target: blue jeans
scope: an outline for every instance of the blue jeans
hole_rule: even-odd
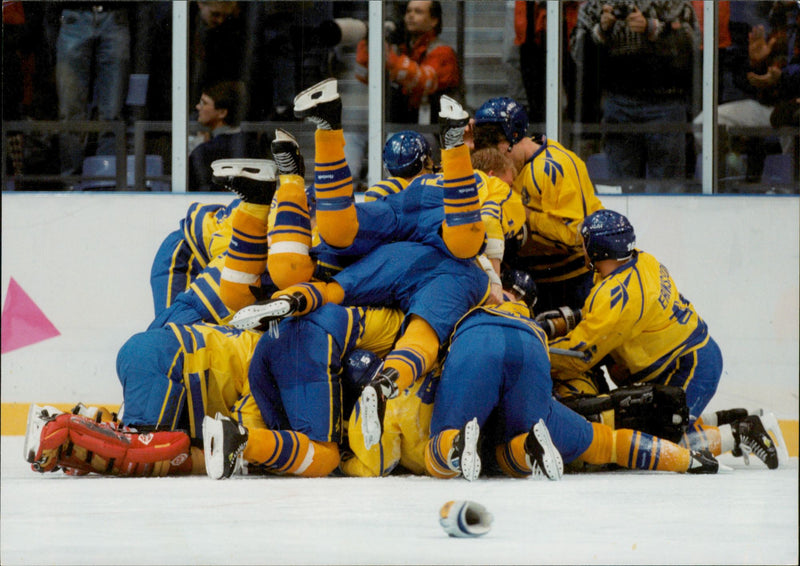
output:
[[[678,100],[668,100],[664,102],[646,102],[640,99],[616,94],[608,94],[604,104],[603,123],[611,125],[622,124],[630,124],[630,132],[620,133],[610,133],[605,136],[604,152],[608,155],[610,173],[613,178],[674,180],[674,186],[666,186],[654,183],[646,185],[646,192],[683,192],[686,169],[685,135],[683,131],[670,131],[647,133],[637,133],[637,124],[668,123],[688,123],[685,104]]]
[[[93,97],[89,89],[94,88],[99,120],[119,120],[126,95],[130,55],[130,36],[128,14],[124,9],[117,9],[95,12],[90,9],[74,10],[64,9],[62,13],[61,24],[56,47],[57,54],[56,77],[59,100],[59,117],[63,120],[85,120],[89,118],[88,109]],[[68,175],[78,173],[82,166],[85,135],[66,132],[60,136],[62,174]],[[113,134],[106,133],[100,136],[97,153],[101,155],[114,155],[115,149]]]

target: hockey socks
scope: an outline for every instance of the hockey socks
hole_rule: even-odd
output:
[[[351,246],[358,231],[358,224],[353,193],[353,179],[345,158],[344,148],[345,142],[342,130],[325,130],[319,129],[315,131],[316,153],[315,186],[317,210],[316,218],[320,236],[330,246],[341,248]]]
[[[402,335],[397,341],[394,348],[384,359],[384,367],[397,370],[398,376],[395,383],[399,392],[402,392],[413,384],[419,376],[424,375],[432,367],[436,360],[440,344],[438,336],[430,325],[423,319],[412,315],[411,319]]]
[[[476,256],[480,251],[485,239],[485,229],[480,213],[481,207],[476,180],[467,145],[462,145],[454,148],[442,150],[443,187],[443,204],[445,219],[442,225],[442,237],[448,249],[454,256],[464,259]]]
[[[311,225],[303,179],[297,175],[281,175],[279,187],[276,194],[276,213],[274,227],[269,233],[270,244],[267,265],[270,276],[274,284],[280,289],[310,280],[314,270],[314,265],[309,255],[309,249],[311,245]]]
[[[708,450],[712,455],[717,456],[723,453],[734,449],[735,443],[730,424],[724,425],[718,427],[705,424],[699,419],[688,427],[684,435],[679,442],[681,446],[694,450]]]
[[[264,466],[279,474],[286,474],[307,477],[323,477],[329,475],[339,464],[340,458],[337,444],[333,442],[320,442],[310,440],[305,434],[292,431],[261,429],[250,429],[246,446],[243,453],[243,457],[246,461]]]
[[[448,479],[458,477],[461,473],[457,463],[453,463],[450,457],[453,451],[454,443],[460,431],[457,429],[447,429],[437,434],[432,438],[428,442],[425,453],[425,464],[427,473],[433,477],[444,479]]]
[[[592,442],[589,447],[579,458],[585,462],[599,465],[613,463],[626,468],[645,470],[682,472],[687,472],[692,464],[692,456],[691,451],[667,440],[644,433],[628,429],[613,430],[606,425],[591,422],[594,434]]]
[[[265,270],[267,262],[267,220],[271,206],[243,202],[236,208],[232,221],[232,236],[225,259],[220,281],[220,298],[230,311],[236,311],[252,303],[254,298],[250,290],[250,286],[259,284],[261,275]]]

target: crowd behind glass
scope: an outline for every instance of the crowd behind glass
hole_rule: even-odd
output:
[[[136,166],[147,174],[146,190],[170,190],[173,106],[173,3],[167,2],[37,2],[3,2],[3,190],[132,190],[131,175]],[[559,140],[585,159],[598,191],[625,193],[702,193],[703,28],[704,1],[592,1],[559,3],[562,31]],[[205,151],[190,158],[187,189],[206,192],[216,189],[191,169],[233,150],[246,157],[266,157],[276,124],[301,134],[310,129],[292,115],[292,98],[300,91],[331,75],[341,83],[351,166],[363,189],[366,185],[364,136],[367,120],[365,76],[359,76],[369,13],[368,2],[224,2],[189,2],[187,36],[186,85],[189,120],[187,152]],[[715,136],[718,193],[798,193],[798,128],[800,124],[800,44],[797,40],[800,1],[717,2]],[[457,50],[458,77],[447,92],[472,110],[491,96],[511,96],[527,108],[533,134],[546,130],[547,2],[440,2],[441,26],[427,50],[442,42]],[[389,113],[399,80],[390,64],[390,52],[405,40],[406,1],[384,3],[386,58],[386,132],[394,122],[425,132],[435,123],[435,100],[417,99],[410,114]],[[128,186],[120,187],[114,168],[114,155],[127,155]]]

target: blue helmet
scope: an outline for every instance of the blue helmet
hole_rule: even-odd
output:
[[[529,123],[527,114],[523,106],[511,98],[507,97],[497,97],[488,100],[479,107],[475,114],[475,124],[482,124],[496,123],[500,125],[508,142],[512,146],[526,136]]]
[[[536,303],[538,298],[537,286],[532,276],[528,273],[524,271],[515,269],[505,269],[501,279],[503,289],[512,290],[518,294],[531,311]]]
[[[371,351],[362,349],[355,349],[344,359],[342,379],[345,385],[359,389],[369,383],[381,368],[383,362],[381,358]]]
[[[591,214],[585,218],[581,226],[580,231],[589,258],[592,263],[607,259],[624,260],[630,258],[635,246],[635,235],[633,227],[625,216],[612,210],[602,209]]]
[[[432,158],[432,152],[429,143],[421,134],[409,130],[405,130],[391,136],[387,141],[384,147],[383,154],[384,165],[391,175],[406,178],[415,176],[422,170],[428,158]]]

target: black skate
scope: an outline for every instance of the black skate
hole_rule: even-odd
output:
[[[559,452],[553,444],[548,429],[541,418],[531,429],[525,440],[524,446],[532,472],[532,479],[540,479],[545,477],[551,480],[560,480],[563,474],[563,461]]]
[[[241,464],[241,455],[247,443],[248,434],[246,429],[229,418],[217,413],[215,419],[205,415],[202,425],[204,444],[203,448],[207,475],[213,479],[228,479]]]
[[[744,456],[745,462],[749,465],[749,454],[753,454],[766,464],[769,469],[776,469],[779,464],[778,451],[772,437],[767,432],[761,419],[758,415],[751,415],[731,425],[735,443],[735,447],[732,452],[734,456]]]
[[[299,146],[295,137],[285,130],[279,128],[275,130],[275,138],[271,143],[271,149],[279,174],[283,175],[294,174],[303,177],[305,174],[304,160],[299,150]]]
[[[230,322],[232,327],[242,330],[266,330],[270,328],[271,323],[276,323],[302,309],[305,299],[301,294],[297,293],[293,295],[282,295],[276,298],[259,301],[237,311]]]
[[[465,424],[454,440],[452,450],[448,457],[448,459],[451,469],[460,471],[462,476],[469,481],[474,481],[479,477],[481,469],[481,460],[479,454],[478,443],[480,435],[480,428],[476,418],[474,418]]]
[[[365,386],[360,397],[361,419],[361,425],[365,446],[368,450],[379,443],[382,435],[382,426],[387,400],[394,398],[399,394],[395,382],[398,376],[397,370],[390,368],[381,370],[373,380]]]
[[[236,158],[238,159],[223,159],[212,162],[213,182],[236,194],[245,202],[256,204],[270,204],[277,187],[276,172],[276,167],[273,161],[268,160]]]
[[[440,111],[438,117],[440,132],[439,136],[441,149],[451,149],[463,144],[464,131],[469,121],[469,115],[457,101],[443,94],[440,99]]]
[[[331,78],[322,81],[298,94],[294,100],[294,112],[296,117],[306,119],[316,124],[317,129],[332,130],[342,129],[342,102],[338,92],[338,83],[336,79]]]

